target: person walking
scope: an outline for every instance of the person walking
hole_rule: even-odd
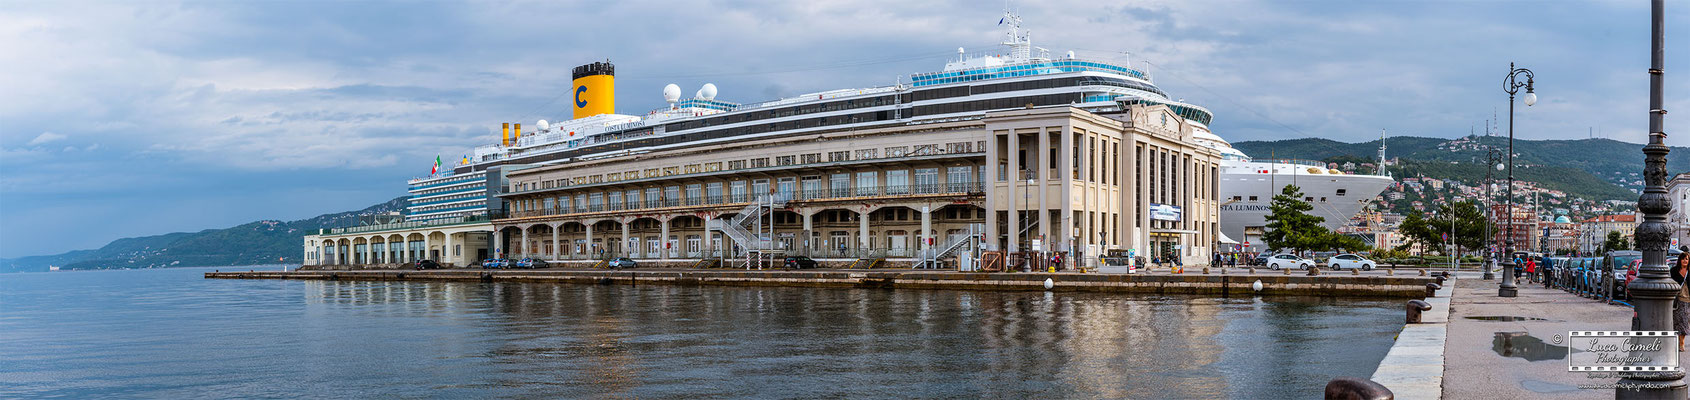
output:
[[[1536,280],[1536,270],[1537,266],[1534,260],[1534,258],[1528,257],[1525,264],[1525,270],[1526,276],[1528,280]]]
[[[1690,275],[1690,246],[1680,246],[1681,253],[1675,265],[1671,270],[1671,279],[1680,284],[1681,288],[1674,301],[1673,328],[1678,334],[1678,345],[1679,352],[1685,352],[1685,336],[1690,334],[1690,286],[1686,286],[1686,277]]]
[[[1222,265],[1222,257],[1219,252],[1212,253],[1211,267],[1219,269]]]

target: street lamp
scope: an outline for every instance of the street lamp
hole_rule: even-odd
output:
[[[1664,43],[1663,0],[1652,0],[1652,62],[1649,70],[1650,80],[1649,143],[1641,150],[1645,155],[1644,179],[1646,184],[1638,204],[1644,220],[1635,229],[1637,244],[1642,253],[1639,276],[1626,287],[1633,295],[1639,331],[1672,331],[1673,302],[1681,287],[1670,278],[1666,258],[1672,230],[1665,220],[1673,205],[1665,187],[1667,179],[1666,159],[1669,149],[1664,143],[1665,134],[1663,123],[1662,88]],[[1616,399],[1682,399],[1690,397],[1690,392],[1683,379],[1686,373],[1681,369],[1664,372],[1643,372],[1623,374],[1615,393]]]
[[[1536,96],[1533,87],[1533,74],[1529,69],[1521,68],[1515,68],[1513,63],[1510,63],[1510,71],[1504,82],[1504,91],[1509,94],[1509,136],[1507,160],[1508,167],[1505,216],[1507,223],[1504,251],[1504,269],[1499,291],[1499,297],[1516,297],[1518,289],[1514,277],[1515,264],[1512,257],[1514,241],[1514,229],[1512,207],[1513,203],[1512,190],[1514,181],[1513,172],[1513,122],[1514,98],[1518,90],[1523,87],[1527,90],[1523,100],[1528,107],[1536,103]],[[1519,83],[1516,78],[1522,75],[1526,78],[1526,83]]]
[[[1485,229],[1485,258],[1483,267],[1483,280],[1489,280],[1494,279],[1495,253],[1496,246],[1490,229],[1495,222],[1494,207],[1492,207],[1493,196],[1491,192],[1492,180],[1492,170],[1490,166],[1494,165],[1496,170],[1500,170],[1504,167],[1501,163],[1502,155],[1499,150],[1493,148],[1488,150],[1486,158],[1485,199],[1485,214],[1486,218]]]

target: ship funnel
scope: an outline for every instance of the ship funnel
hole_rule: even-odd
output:
[[[577,119],[597,115],[614,113],[614,65],[607,62],[596,62],[576,67],[572,70],[573,84],[572,92],[573,106],[573,118]]]
[[[505,146],[509,146],[511,142],[510,127],[510,123],[502,123],[503,134],[502,139],[501,145]]]

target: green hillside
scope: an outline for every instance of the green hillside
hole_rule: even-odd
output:
[[[1597,200],[1635,200],[1636,194],[1626,189],[1642,189],[1635,181],[1642,179],[1634,174],[1642,171],[1642,145],[1608,139],[1542,140],[1515,139],[1516,179],[1541,183],[1546,187]],[[1476,166],[1484,160],[1487,148],[1507,149],[1507,138],[1494,136],[1451,139],[1416,137],[1387,137],[1387,156],[1401,161],[1404,167],[1417,168],[1408,175],[1395,171],[1400,177],[1422,174],[1429,177],[1453,178],[1474,183],[1483,177],[1483,169]],[[1375,162],[1380,141],[1345,143],[1325,139],[1293,139],[1277,141],[1249,141],[1234,143],[1235,147],[1256,158],[1289,158],[1318,160],[1330,162]],[[1668,171],[1690,171],[1690,148],[1674,147],[1668,161]],[[1438,167],[1440,163],[1451,167]]]
[[[300,263],[302,236],[318,229],[356,225],[361,216],[402,211],[407,203],[404,196],[360,210],[322,215],[313,218],[291,221],[258,221],[223,229],[211,229],[190,233],[182,232],[115,240],[96,250],[80,250],[54,255],[0,259],[0,272],[43,271],[54,265],[67,269],[98,269],[197,266],[248,265],[267,263]]]

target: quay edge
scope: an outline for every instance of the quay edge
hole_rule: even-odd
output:
[[[1425,284],[1437,282],[1434,278],[1413,276],[1384,276],[1244,274],[1199,274],[1153,275],[1058,273],[1021,273],[1003,274],[909,271],[751,271],[729,270],[660,270],[626,271],[589,270],[497,271],[464,270],[411,271],[288,271],[208,272],[203,276],[208,279],[277,279],[367,281],[461,281],[484,282],[539,282],[585,284],[639,284],[926,289],[1017,291],[1043,290],[1046,277],[1054,282],[1053,291],[1083,291],[1156,294],[1329,296],[1362,297],[1418,298],[1425,296]],[[1263,284],[1261,292],[1254,292],[1250,286],[1259,279]]]

